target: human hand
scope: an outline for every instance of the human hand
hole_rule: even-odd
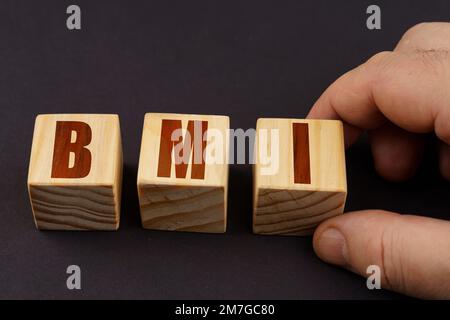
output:
[[[342,119],[344,123],[346,146],[352,145],[364,129],[368,131],[376,170],[384,178],[393,181],[401,181],[411,177],[419,166],[425,143],[424,134],[434,132],[438,141],[440,173],[450,181],[450,23],[423,23],[415,26],[407,31],[392,52],[383,52],[375,55],[365,63],[343,75],[328,88],[314,105],[307,118],[330,119]],[[450,221],[446,221],[423,217],[398,214],[379,210],[365,210],[346,214],[325,221],[315,231],[313,243],[317,255],[326,262],[342,266],[365,277],[368,265],[378,265],[381,270],[381,287],[417,297],[427,298],[450,299]]]

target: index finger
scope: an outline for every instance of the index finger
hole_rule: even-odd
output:
[[[408,131],[416,133],[424,133],[434,131],[439,138],[450,145],[450,92],[448,88],[450,84],[450,59],[441,53],[431,52],[413,53],[383,52],[376,55],[367,62],[343,75],[330,86],[315,103],[307,118],[315,118],[340,119],[344,121],[346,138],[348,143],[352,143],[361,131],[374,129],[389,121]]]

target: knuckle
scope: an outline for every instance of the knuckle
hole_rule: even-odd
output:
[[[380,268],[381,284],[383,288],[401,291],[405,288],[404,262],[402,256],[402,249],[404,245],[401,232],[398,232],[398,223],[401,223],[402,215],[395,214],[382,210],[373,210],[366,220],[367,224],[376,228],[369,239],[367,237],[365,247],[366,255],[370,259],[365,261],[366,263],[376,265]],[[389,223],[384,222],[389,220]]]
[[[392,74],[395,69],[398,68],[398,62],[396,59],[397,56],[396,53],[389,51],[384,51],[376,54],[369,59],[366,63],[367,68],[369,69],[372,75],[372,82],[375,84],[382,84],[386,81],[390,74]]]
[[[450,25],[449,23],[429,22],[423,22],[415,25],[411,27],[406,31],[402,37],[402,40],[407,40],[410,42],[416,42],[419,44],[424,42],[424,37],[427,38],[427,36],[433,36],[436,32],[438,30],[442,28],[448,28]]]
[[[397,69],[399,68],[399,62],[397,58],[397,53],[390,51],[383,51],[376,54],[372,57],[365,63],[367,71],[371,73],[371,83],[374,90],[386,88],[389,89],[389,86],[386,86],[386,83],[390,82],[390,81],[395,74]]]
[[[423,32],[425,30],[427,30],[431,28],[429,27],[433,27],[434,23],[430,22],[421,22],[409,28],[405,33],[405,35],[415,35],[415,34]]]
[[[404,270],[402,258],[402,237],[396,232],[394,227],[390,226],[382,230],[380,236],[378,253],[382,277],[382,282],[386,288],[394,288],[400,291],[404,291],[406,282],[405,284]]]
[[[382,51],[377,53],[370,58],[368,59],[367,63],[370,64],[377,64],[384,61],[388,58],[392,56],[393,52],[389,51]]]
[[[404,34],[397,45],[395,51],[410,52],[419,51],[424,50],[424,51],[436,49],[450,49],[450,43],[449,39],[450,33],[450,23],[444,22],[423,22],[425,23],[420,23],[408,29]]]

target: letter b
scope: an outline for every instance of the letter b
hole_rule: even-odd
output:
[[[54,149],[52,168],[52,178],[81,178],[85,177],[89,174],[91,166],[91,152],[85,147],[90,144],[92,137],[92,131],[87,123],[75,121],[57,121],[56,126]],[[73,154],[73,163],[69,160]],[[73,139],[73,133],[75,133],[75,139]]]

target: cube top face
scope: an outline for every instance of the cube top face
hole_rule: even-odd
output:
[[[145,117],[143,131],[138,173],[138,185],[166,185],[212,187],[223,187],[227,185],[228,177],[229,118],[225,116],[207,115],[193,115],[162,113],[147,113]],[[188,152],[180,151],[183,145]]]
[[[263,118],[258,120],[256,139],[255,186],[260,189],[303,190],[314,191],[347,192],[343,128],[342,122],[337,120],[276,119]],[[264,155],[270,155],[271,150],[279,155],[277,164],[273,161],[269,164],[263,159]],[[277,136],[271,130],[278,133],[278,144],[270,141]]]
[[[46,115],[40,115],[36,118],[30,162],[28,180],[28,185],[77,186],[112,186],[116,181],[118,173],[118,162],[122,158],[117,156],[121,149],[121,143],[119,119],[117,115],[89,114],[50,114]]]

